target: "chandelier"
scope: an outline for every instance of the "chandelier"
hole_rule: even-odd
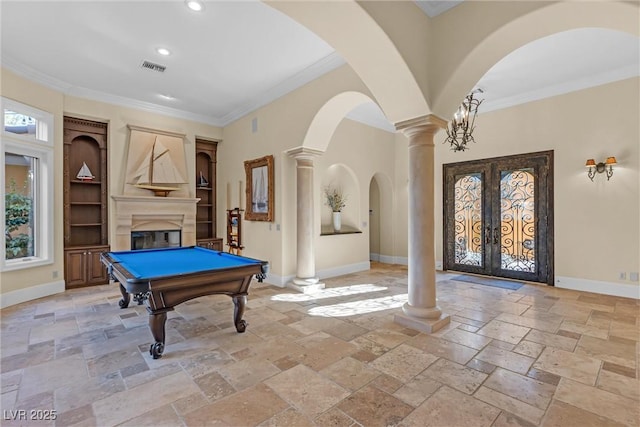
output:
[[[462,103],[454,115],[453,119],[447,128],[447,137],[444,143],[449,143],[453,151],[464,151],[468,148],[467,144],[475,141],[472,134],[473,133],[475,120],[478,108],[483,100],[474,98],[474,94],[479,93],[483,93],[483,89],[477,88],[467,95]]]

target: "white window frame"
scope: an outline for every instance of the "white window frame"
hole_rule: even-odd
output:
[[[0,201],[0,242],[1,248],[0,271],[9,271],[30,268],[54,263],[54,215],[53,211],[54,201],[53,194],[54,184],[54,143],[53,138],[54,118],[52,114],[4,97],[0,97],[0,103],[3,121],[0,137],[0,185],[3,190],[3,196]],[[6,224],[5,199],[5,154],[8,152],[36,158],[38,170],[34,174],[34,191],[35,195],[34,206],[35,225],[34,244],[36,251],[34,256],[16,259],[6,260],[6,245],[5,228]],[[4,110],[9,110],[32,117],[38,121],[35,135],[23,135],[5,131],[4,126]]]

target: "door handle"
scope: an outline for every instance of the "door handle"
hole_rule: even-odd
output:
[[[491,244],[491,227],[489,226],[486,227],[485,238],[485,243],[487,244]]]
[[[494,244],[498,244],[499,242],[498,227],[495,227],[493,233],[493,242]]]

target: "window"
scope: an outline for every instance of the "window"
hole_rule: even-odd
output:
[[[2,216],[2,241],[3,255],[0,260],[0,269],[4,271],[31,267],[53,263],[53,133],[53,116],[49,113],[39,110],[6,98],[1,98],[4,121],[0,142],[0,163],[2,170],[0,174],[0,183],[4,190],[0,205]]]

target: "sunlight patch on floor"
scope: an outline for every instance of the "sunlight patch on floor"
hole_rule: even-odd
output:
[[[328,288],[316,292],[305,294],[300,293],[290,294],[279,294],[271,297],[271,301],[301,302],[322,299],[339,297],[364,293],[383,291],[388,289],[387,287],[372,285],[374,284],[361,284],[352,286]]]
[[[381,311],[401,307],[408,299],[408,294],[401,294],[373,299],[368,299],[325,306],[315,307],[309,310],[308,314],[312,316],[333,317],[343,317],[369,313]]]

